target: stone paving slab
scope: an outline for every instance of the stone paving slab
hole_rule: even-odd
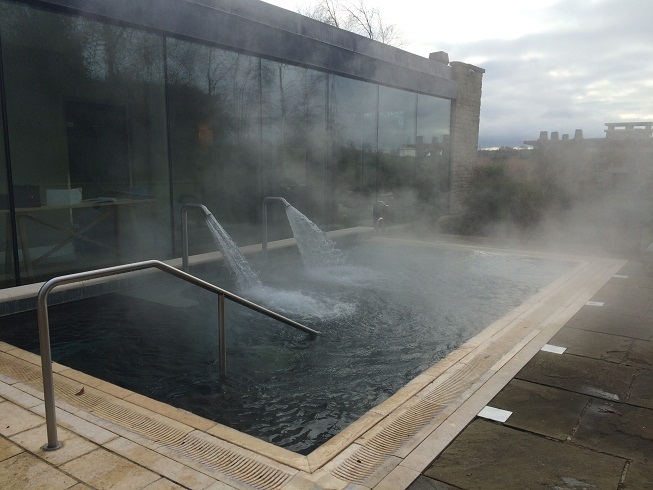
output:
[[[628,403],[642,407],[653,409],[653,370],[639,370],[634,380],[627,401]]]
[[[653,410],[620,403],[614,403],[593,398],[582,417],[578,428],[572,439],[574,443],[600,452],[613,455],[647,464],[653,464]]]
[[[653,488],[653,466],[649,465],[644,465],[640,463],[634,462],[628,465],[624,478],[623,486],[618,490],[638,490]]]
[[[430,468],[424,472],[425,476],[460,488],[490,490],[553,488],[589,488],[599,490],[617,490],[626,463],[625,459],[599,453],[569,444],[555,441],[490,422],[477,419],[435,460]]]
[[[49,465],[38,458],[28,453],[24,452],[0,462],[0,488],[5,489],[56,490],[68,489],[77,483],[75,479]]]
[[[574,355],[609,361],[609,362],[622,363],[625,359],[629,350],[633,344],[633,339],[626,337],[585,330],[570,328],[562,328],[549,342],[549,344],[566,348],[566,354]]]
[[[572,393],[556,388],[540,385],[516,379],[510,382],[488,405],[513,412],[504,425],[524,430],[563,441],[570,437],[583,412],[591,398],[585,395]]]
[[[648,277],[653,277],[653,262],[649,261],[641,260],[630,260],[619,270],[618,274],[621,275],[637,276]]]
[[[631,385],[637,372],[637,368],[583,357],[568,355],[561,355],[545,352],[539,352],[515,377],[523,380],[564,389],[574,392],[602,398],[613,401],[622,401],[626,400]]]
[[[628,364],[647,369],[653,369],[653,341],[644,341],[634,340],[626,359]]]
[[[653,336],[653,330],[650,320],[640,316],[616,313],[603,309],[603,307],[585,306],[566,324],[566,327],[588,330],[644,340],[651,340]]]

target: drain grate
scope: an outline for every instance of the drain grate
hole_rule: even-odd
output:
[[[419,394],[420,399],[408,408],[374,436],[365,441],[361,447],[332,470],[332,474],[337,478],[362,485],[379,470],[389,457],[403,446],[423,428],[433,421],[446,407],[458,399],[469,388],[484,376],[492,365],[500,359],[508,346],[514,345],[525,333],[512,331],[485,345],[483,351],[474,357],[461,368],[449,375],[443,375],[443,382],[428,387]]]
[[[195,462],[224,474],[236,480],[247,484],[254,488],[264,490],[277,490],[292,478],[291,474],[256,460],[222,445],[216,440],[206,440],[192,433],[188,433],[130,408],[113,403],[110,399],[97,394],[87,392],[79,396],[79,384],[63,380],[57,376],[55,380],[55,391],[58,398],[76,407],[92,413],[101,418],[147,438]],[[39,367],[4,353],[0,353],[0,373],[20,382],[24,383],[38,390],[42,389],[42,379]]]

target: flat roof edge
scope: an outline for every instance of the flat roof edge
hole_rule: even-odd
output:
[[[180,37],[213,44],[267,58],[279,60],[382,84],[451,99],[457,98],[457,83],[453,78],[453,71],[450,66],[361,36],[257,0],[140,0],[136,2],[129,0],[42,0],[35,2],[25,1],[25,3],[52,7],[142,27]]]

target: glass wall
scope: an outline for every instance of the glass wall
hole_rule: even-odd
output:
[[[169,254],[170,242],[168,167],[163,72],[163,39],[135,29],[107,25],[77,17],[56,14],[13,4],[1,3],[0,20],[7,101],[8,128],[22,274],[27,278],[34,279],[79,267],[87,269],[107,264]]]
[[[260,228],[258,224],[261,191],[260,166],[260,59],[238,53],[180,40],[167,39],[167,73],[169,109],[171,158],[173,182],[174,219],[178,226],[181,204],[191,202],[205,205],[238,244],[253,243],[252,230]],[[189,241],[199,250],[207,250],[212,241],[201,213],[193,213],[189,218]]]
[[[0,0],[0,26],[5,85],[8,141],[0,141],[0,203],[4,264],[0,285],[14,282],[11,239],[7,180],[13,184],[19,263],[22,282],[32,282],[61,273],[148,258],[169,258],[180,255],[180,216],[183,203],[200,203],[208,207],[239,246],[260,242],[261,203],[266,196],[281,196],[325,230],[372,224],[372,206],[378,199],[389,203],[388,224],[406,222],[425,212],[436,212],[445,201],[449,183],[449,151],[450,101],[266,59],[199,43]],[[189,213],[191,254],[216,250],[201,213]],[[270,239],[291,236],[285,213],[273,205],[270,210]],[[7,175],[4,146],[10,147],[12,176]]]
[[[283,196],[292,205],[320,226],[326,225],[326,147],[327,137],[326,126],[327,74],[282,63],[263,60],[261,69],[262,91],[262,120],[264,179],[268,184],[265,188],[266,196]],[[281,214],[272,207],[273,219]],[[283,217],[276,221],[285,222]]]
[[[379,162],[378,177],[379,199],[390,206],[386,213],[389,217],[391,222],[405,222],[413,219],[416,202],[414,186],[417,181],[416,152],[415,144],[416,110],[417,94],[386,87],[379,87]]]
[[[435,218],[444,213],[448,213],[448,201],[450,182],[450,116],[451,104],[449,100],[418,94],[417,103],[416,154],[416,173],[418,177],[415,186],[418,202],[418,213],[423,216],[428,216]]]
[[[7,169],[5,154],[4,125],[3,127],[2,107],[0,107],[0,238],[1,242],[0,249],[0,288],[11,286],[16,283],[13,264],[13,243],[11,223],[11,217],[9,213],[8,181],[9,175]]]
[[[332,133],[332,149],[331,184],[330,193],[333,205],[332,211],[334,227],[339,228],[354,226],[370,226],[372,222],[371,206],[376,199],[377,188],[378,108],[378,99],[379,87],[374,84],[333,75],[331,86],[330,121]]]

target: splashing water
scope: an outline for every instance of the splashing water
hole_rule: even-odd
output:
[[[206,215],[206,221],[213,237],[215,243],[222,253],[230,270],[235,277],[239,290],[262,286],[257,274],[251,268],[248,262],[242,254],[237,246],[212,214]]]
[[[291,205],[286,208],[286,213],[304,264],[309,269],[340,266],[346,265],[345,259],[343,253],[335,247],[332,241],[326,237],[320,228],[303,214]]]
[[[315,297],[300,291],[295,291],[278,289],[267,286],[259,286],[245,291],[246,297],[274,311],[293,317],[298,317],[302,320],[311,320],[318,319],[322,321],[334,320],[353,315],[356,311],[356,303],[336,298],[329,298],[323,295]]]

